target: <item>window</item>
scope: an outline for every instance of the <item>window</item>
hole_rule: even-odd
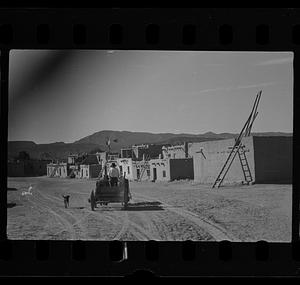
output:
[[[127,173],[130,174],[130,167],[128,165],[127,169]]]
[[[88,176],[88,170],[86,170],[86,176]]]
[[[166,177],[166,171],[164,170],[162,171],[163,177]]]

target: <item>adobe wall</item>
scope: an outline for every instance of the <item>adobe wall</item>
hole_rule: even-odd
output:
[[[57,164],[48,164],[47,167],[47,176],[51,176],[51,173],[55,170],[53,177],[59,177],[66,178],[68,175],[68,168],[66,163],[62,163],[59,167],[55,169],[55,166],[56,168]]]
[[[162,149],[163,145],[149,145],[148,151],[147,154],[148,155],[152,158],[158,158],[160,154],[161,156],[162,152]]]
[[[125,149],[121,149],[121,158],[132,158],[133,156],[133,152],[132,148],[125,148],[127,149],[123,148]]]
[[[125,177],[129,180],[133,180],[136,178],[134,178],[136,174],[134,174],[134,170],[132,160],[131,158],[120,158],[117,160],[118,168],[119,166],[120,175],[124,176],[125,173]],[[120,165],[122,168],[122,173],[120,170]],[[128,168],[129,166],[129,170],[128,172]]]
[[[170,180],[189,179],[194,179],[194,172],[193,159],[191,158],[184,158],[180,159],[171,159],[169,160],[170,166]]]
[[[175,159],[180,158],[187,158],[188,156],[188,143],[185,143],[185,144],[173,146],[170,146],[162,148],[162,157],[165,158]]]
[[[81,178],[89,178],[89,165],[80,165]]]
[[[25,176],[24,169],[24,163],[22,162],[16,163],[18,162],[8,162],[7,167],[7,176],[10,177],[23,177]]]
[[[234,144],[234,139],[228,139],[224,140],[210,141],[195,143],[189,143],[189,154],[193,157],[194,175],[194,180],[201,183],[205,183],[210,184],[214,182],[223,166],[226,160],[229,155],[230,151],[229,147],[232,147]],[[240,183],[244,180],[244,176],[241,165],[239,159],[237,154],[224,180],[224,184],[229,183]],[[245,146],[246,155],[247,159],[253,179],[255,180],[254,162],[253,145],[253,137],[248,137],[243,139],[243,143]],[[204,156],[199,152],[202,148]]]
[[[151,159],[149,163],[150,163],[150,178],[153,182],[154,178],[154,168],[156,169],[157,177],[156,181],[170,181],[170,167],[169,160],[167,159]],[[165,176],[164,178],[163,173],[165,171]]]
[[[47,175],[47,167],[48,161],[32,160],[28,160],[30,161],[24,161],[24,171],[25,176],[38,176]]]
[[[145,164],[145,161],[134,161],[133,163],[133,167],[135,170],[135,176],[137,180],[138,178],[138,169],[140,173],[140,175],[139,179],[143,181],[151,180],[150,179],[150,175],[148,177],[148,172],[151,173],[150,172],[150,168],[149,164]],[[147,169],[148,171],[147,173]]]
[[[89,178],[96,178],[98,177],[101,170],[101,165],[99,164],[95,164],[93,165],[89,165]]]
[[[254,155],[256,174],[256,183],[292,183],[292,177],[293,167],[292,163],[293,157],[293,137],[263,137],[253,136],[255,153]]]

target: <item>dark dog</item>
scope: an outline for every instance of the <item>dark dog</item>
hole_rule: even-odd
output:
[[[63,199],[64,197],[64,202],[65,208],[68,208],[69,206],[69,199],[70,195],[62,195]]]

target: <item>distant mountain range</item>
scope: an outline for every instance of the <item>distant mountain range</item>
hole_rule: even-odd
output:
[[[185,141],[196,142],[225,139],[236,137],[239,134],[227,133],[222,133],[218,134],[211,132],[207,132],[203,134],[189,134],[157,133],[159,134],[144,132],[114,131],[108,130],[104,130],[85,137],[72,143],[59,142],[46,144],[37,144],[31,141],[8,141],[8,157],[11,158],[16,157],[20,151],[25,151],[29,153],[30,157],[37,158],[66,159],[70,153],[74,153],[95,152],[101,150],[107,150],[106,142],[108,138],[110,138],[112,151],[118,151],[122,148],[137,144],[179,144]],[[253,135],[260,136],[292,136],[292,133],[272,132],[264,132],[262,133],[253,133]]]

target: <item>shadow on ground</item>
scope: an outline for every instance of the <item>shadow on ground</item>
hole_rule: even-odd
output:
[[[15,188],[7,188],[7,191],[17,191],[19,189]]]
[[[97,205],[96,210],[101,211],[163,211],[164,209],[161,205],[161,203],[159,202],[153,201],[155,202],[147,202],[129,203],[126,209],[123,205],[121,207],[119,202],[117,206],[115,203],[108,203],[108,205]]]
[[[13,202],[9,202],[11,203],[7,203],[7,208],[12,208],[16,206],[17,206],[17,204]]]
[[[127,208],[125,210],[125,208],[122,210],[131,211],[161,211],[165,209],[161,206],[161,203],[157,201],[152,201],[154,202],[145,202],[129,203]]]

